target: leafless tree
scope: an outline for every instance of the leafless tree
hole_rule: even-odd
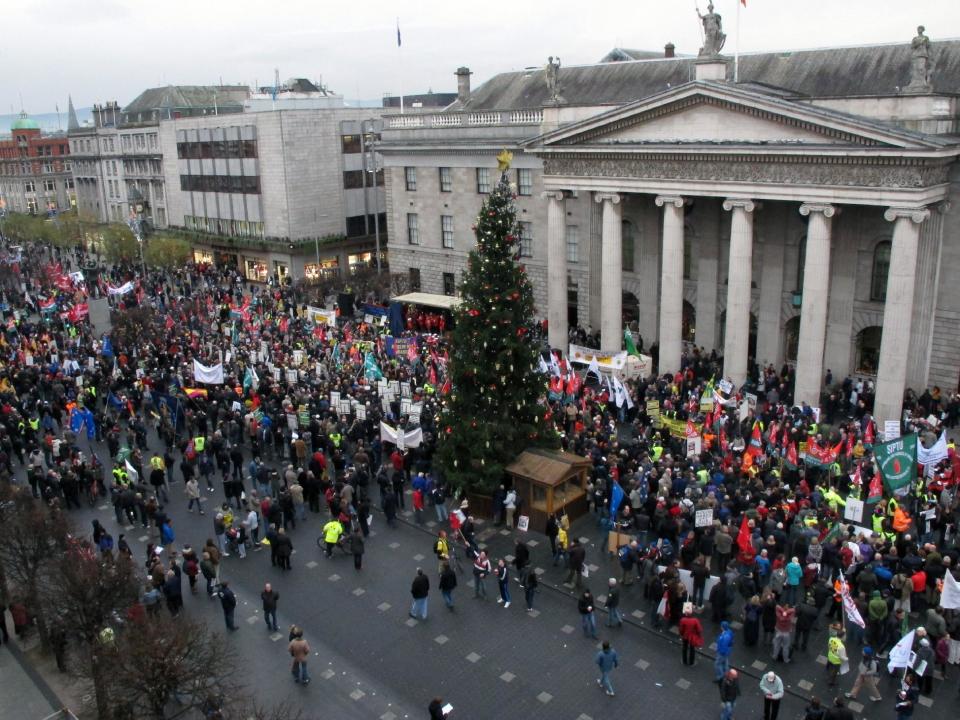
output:
[[[49,507],[32,496],[28,488],[7,486],[0,491],[0,559],[7,581],[13,585],[14,596],[22,597],[28,610],[35,615],[42,643],[45,648],[49,647],[48,621],[41,598],[40,587],[44,575],[61,555],[67,541],[70,521],[55,508]]]
[[[114,649],[113,640],[116,630],[124,624],[129,609],[137,604],[139,596],[136,570],[132,562],[123,556],[116,560],[109,556],[102,556],[89,542],[71,538],[65,550],[41,578],[41,605],[46,608],[53,624],[54,647],[70,638],[77,641],[74,672],[90,682],[94,693],[99,717],[105,720],[110,717],[114,697],[111,679]]]

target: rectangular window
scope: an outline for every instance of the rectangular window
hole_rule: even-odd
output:
[[[443,295],[452,296],[456,294],[455,279],[455,274],[445,272],[442,277],[443,281]]]
[[[404,167],[406,191],[416,191],[417,187],[416,167]]]
[[[421,291],[421,285],[420,268],[409,268],[409,283],[411,292],[417,292]]]
[[[533,257],[533,243],[532,222],[519,222],[519,248],[521,257]]]
[[[342,154],[356,154],[361,152],[361,140],[359,135],[344,135],[342,138]]]
[[[439,184],[441,192],[452,192],[452,188],[453,184],[452,179],[452,172],[450,167],[439,167]]]
[[[566,225],[566,239],[567,261],[571,263],[575,263],[578,262],[578,245],[579,233],[578,226],[574,225]]]
[[[358,189],[363,187],[363,170],[348,170],[343,172],[344,179],[344,183],[343,185],[344,189]]]
[[[531,196],[533,187],[532,174],[532,169],[517,169],[518,194],[522,196]]]
[[[441,223],[442,245],[443,248],[452,249],[454,246],[454,219],[452,215],[441,215]]]
[[[407,216],[408,243],[412,245],[420,245],[418,214],[414,213],[408,213]]]
[[[491,192],[490,177],[490,168],[476,168],[476,176],[477,194],[487,194]]]

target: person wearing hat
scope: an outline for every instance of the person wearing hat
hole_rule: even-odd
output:
[[[845,697],[855,699],[862,688],[865,686],[870,694],[871,700],[878,702],[882,700],[877,684],[877,680],[879,676],[879,665],[872,647],[866,646],[863,650],[863,654],[858,666],[858,674],[853,686],[849,692],[845,693]]]
[[[704,643],[702,626],[698,618],[694,617],[694,607],[692,602],[685,602],[682,607],[682,616],[679,622],[678,630],[682,641],[682,661],[684,665],[691,666],[695,664],[697,648],[702,647]]]
[[[759,687],[764,696],[764,720],[777,720],[780,704],[784,694],[784,686],[782,680],[772,671],[765,674],[759,683]]]

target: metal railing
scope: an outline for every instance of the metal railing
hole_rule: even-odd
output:
[[[502,125],[524,125],[541,124],[543,117],[542,109],[528,109],[526,110],[469,112],[456,112],[429,114],[412,114],[388,116],[384,118],[387,129],[406,129],[429,128],[495,126]]]

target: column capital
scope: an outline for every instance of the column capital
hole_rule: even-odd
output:
[[[949,200],[945,200],[936,204],[935,207],[941,214],[946,214],[951,210],[952,204]]]
[[[831,204],[817,203],[804,203],[800,205],[799,210],[800,214],[804,216],[808,216],[812,213],[820,213],[827,218],[831,218],[836,214],[841,213],[840,209]]]
[[[660,195],[655,198],[655,203],[658,207],[662,207],[667,204],[671,204],[678,208],[683,207],[686,202],[686,198],[679,196],[672,196]]]
[[[562,190],[552,190],[548,191],[541,192],[541,198],[551,200],[561,201],[565,199],[565,192]]]
[[[725,211],[730,211],[736,208],[742,209],[744,212],[751,213],[759,207],[760,203],[748,198],[729,198],[724,200],[722,206]]]
[[[907,218],[911,220],[916,224],[920,224],[929,218],[931,212],[926,208],[913,208],[891,207],[884,212],[884,218],[888,221],[893,222],[902,218]]]
[[[620,194],[612,193],[595,193],[594,198],[595,202],[600,203],[607,201],[614,205],[620,202],[621,198]]]

